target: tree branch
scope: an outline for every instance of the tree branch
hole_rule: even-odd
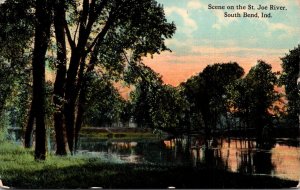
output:
[[[75,31],[73,38],[74,43],[75,42],[78,31],[79,27],[80,21],[78,20]]]
[[[98,34],[94,40],[91,44],[86,50],[85,52],[87,53],[91,51],[94,46],[98,43],[98,44],[102,41],[103,41],[104,38],[113,22],[114,18],[114,17],[111,13],[111,17],[110,15],[104,27],[100,33],[98,33]]]
[[[91,33],[90,32],[94,23],[101,14],[101,13],[106,5],[107,5],[108,0],[103,0],[98,7],[95,7],[95,0],[92,0],[90,7],[90,12],[88,22],[86,28],[87,33]],[[94,10],[95,9],[97,10]]]
[[[72,50],[76,48],[75,40],[74,42],[72,39],[70,29],[69,29],[67,21],[65,19],[65,26],[64,27],[66,32],[67,38]]]
[[[77,45],[81,47],[82,46],[84,45],[86,40],[87,40],[86,25],[88,15],[89,11],[89,0],[83,0],[83,8],[82,13],[79,20],[80,25],[79,30],[79,36]]]

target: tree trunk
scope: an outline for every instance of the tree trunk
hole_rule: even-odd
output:
[[[76,90],[76,78],[81,56],[79,52],[76,47],[76,50],[73,50],[72,53],[70,64],[70,66],[67,73],[66,87],[65,98],[66,101],[64,109],[65,122],[67,135],[67,139],[70,152],[73,154],[74,148],[74,138],[75,110],[75,105],[77,97]]]
[[[53,101],[55,106],[54,119],[55,132],[56,144],[56,155],[67,155],[66,147],[64,127],[63,122],[63,109],[64,87],[66,72],[66,50],[65,33],[64,29],[65,15],[65,9],[64,11],[65,4],[65,0],[56,0],[55,4],[54,19],[55,34],[56,38],[57,46],[57,70],[56,77],[54,85],[54,92]]]
[[[77,115],[75,125],[75,137],[74,135],[75,141],[75,149],[76,151],[77,147],[79,133],[83,119],[84,109],[85,100],[86,92],[86,76],[84,76],[84,67],[85,63],[83,62],[81,62],[79,72],[79,74],[77,86],[76,93],[79,93],[79,98],[77,106]]]
[[[88,39],[91,34],[91,26],[95,21],[96,15],[91,16],[89,6],[89,0],[83,0],[83,7],[81,15],[78,40],[77,47],[73,46],[70,61],[69,68],[67,72],[66,86],[65,95],[65,101],[66,101],[64,109],[65,122],[66,126],[67,137],[69,148],[72,154],[74,150],[74,135],[75,131],[74,127],[75,123],[75,108],[78,95],[78,89],[76,83],[76,78],[78,74],[78,70],[80,63],[85,64],[85,60],[88,53],[90,53],[91,49],[86,50],[86,46],[88,41]],[[95,40],[97,39],[96,43],[98,44],[102,41],[104,37],[111,25],[113,18],[109,16],[108,20],[103,29],[97,36]],[[101,8],[96,14],[100,14],[103,8]],[[108,1],[104,1],[102,5],[103,7]],[[87,26],[86,23],[90,23]]]
[[[97,55],[99,51],[99,46],[96,46],[93,52],[92,51],[92,56],[90,60],[89,65],[84,75],[84,72],[83,74],[84,69],[84,65],[82,63],[81,66],[79,75],[80,80],[77,88],[80,89],[79,98],[77,108],[77,114],[75,126],[75,151],[77,148],[78,144],[79,132],[81,128],[83,120],[83,117],[85,110],[86,96],[87,90],[89,83],[89,75],[91,71],[93,71],[95,65],[97,60]]]
[[[80,131],[83,120],[83,116],[85,111],[84,106],[85,108],[86,96],[86,88],[84,85],[80,92],[79,97],[77,109],[77,114],[75,126],[75,150],[77,150],[78,146],[79,131]]]
[[[74,148],[74,134],[75,114],[75,105],[78,94],[76,92],[76,79],[80,62],[83,61],[84,63],[83,56],[85,59],[84,53],[87,41],[90,34],[86,28],[86,24],[89,13],[89,0],[83,0],[83,9],[81,13],[78,41],[77,46],[72,47],[72,49],[69,67],[67,73],[65,97],[66,102],[64,108],[65,123],[66,127],[67,139],[70,152],[73,154]]]
[[[74,143],[75,123],[75,111],[76,103],[78,95],[78,89],[76,83],[76,78],[78,74],[78,70],[80,63],[85,64],[85,61],[87,53],[84,50],[87,42],[88,36],[84,27],[82,27],[79,32],[78,46],[73,49],[72,50],[69,68],[67,72],[65,99],[66,101],[64,109],[65,123],[66,127],[67,137],[69,149],[72,155],[74,152]]]
[[[26,128],[25,135],[25,142],[24,144],[25,148],[31,148],[32,146],[32,136],[33,132],[34,118],[34,103],[32,100],[30,109],[29,114],[29,115]]]
[[[36,160],[46,160],[46,137],[45,114],[45,57],[50,37],[51,16],[51,12],[49,9],[51,8],[46,0],[36,1],[36,16],[37,20],[35,32],[35,40],[34,45],[32,65],[33,69],[33,103],[34,101],[33,107],[34,113],[36,120],[36,134],[35,157]]]

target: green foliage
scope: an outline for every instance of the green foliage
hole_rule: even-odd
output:
[[[31,79],[30,70],[24,66],[28,60],[24,59],[25,60],[17,60],[19,61],[12,60],[17,64],[13,65],[8,63],[4,61],[2,62],[0,70],[1,76],[0,74],[1,81],[3,81],[0,85],[0,112],[8,113],[9,121],[9,125],[22,126],[26,120],[27,110],[30,103],[30,96],[31,88],[30,83]]]
[[[4,57],[9,60],[22,57],[19,54],[23,54],[30,44],[30,40],[32,39],[34,28],[33,29],[34,18],[32,10],[33,6],[33,2],[30,0],[29,1],[25,0],[10,0],[0,4],[0,24],[1,28],[0,33],[0,55]]]
[[[9,119],[8,114],[3,112],[4,113],[0,113],[0,143],[2,143],[6,141],[7,139],[7,134],[8,136],[7,132],[8,134],[7,127],[5,127],[9,125]]]
[[[134,118],[138,125],[144,127],[164,128],[169,127],[179,127],[182,122],[184,115],[185,110],[188,109],[188,104],[186,100],[181,96],[179,89],[168,85],[163,85],[162,82],[161,77],[148,67],[142,67],[140,71],[143,73],[143,78],[137,83],[135,91],[131,95],[133,107],[133,112]]]
[[[6,1],[0,5],[0,23],[1,27],[0,34],[0,78],[1,82],[0,87],[0,113],[8,115],[6,126],[14,124],[18,126],[22,126],[26,118],[27,110],[30,97],[30,93],[31,89],[30,84],[31,80],[30,69],[28,65],[31,58],[29,50],[33,33],[33,14],[31,11],[33,6],[32,1],[16,0]]]
[[[117,122],[121,120],[121,115],[123,111],[125,104],[125,100],[121,97],[119,93],[112,83],[105,78],[100,76],[94,72],[89,75],[91,79],[89,82],[87,92],[87,99],[86,110],[84,118],[84,123],[88,125],[93,126],[99,127],[105,124],[112,124],[113,122]]]
[[[78,10],[82,5],[84,1],[77,1],[67,2],[66,17],[70,28],[74,28],[74,31],[81,30],[80,27],[76,29],[78,23],[82,22],[82,15],[87,14],[89,15],[88,24],[92,24],[90,30],[88,26],[83,30],[84,36],[87,37],[86,47],[89,48],[94,45],[96,46],[91,52],[97,56],[96,64],[101,71],[109,75],[114,79],[118,79],[122,78],[123,73],[128,70],[128,60],[133,64],[139,61],[141,57],[150,54],[160,53],[162,51],[169,50],[165,44],[165,39],[171,38],[174,33],[176,28],[174,23],[168,23],[166,19],[163,7],[154,0],[111,0],[109,1],[90,1],[90,8],[85,14],[85,10]]]
[[[165,39],[171,38],[175,31],[175,27],[174,23],[168,23],[165,16],[163,7],[154,0],[145,0],[79,1],[66,1],[65,11],[67,22],[65,33],[71,48],[71,55],[77,57],[77,59],[71,59],[67,56],[65,60],[70,60],[68,71],[67,80],[72,82],[66,83],[62,79],[57,86],[67,89],[66,94],[71,91],[76,95],[62,97],[63,101],[61,108],[68,108],[65,103],[74,103],[69,110],[75,110],[74,106],[78,95],[82,87],[80,82],[81,76],[85,76],[96,64],[97,72],[109,77],[108,82],[101,82],[97,85],[93,84],[85,88],[90,88],[90,96],[94,98],[97,91],[100,95],[94,100],[102,98],[98,105],[90,102],[87,107],[88,114],[84,114],[91,123],[91,118],[95,116],[99,119],[97,122],[111,122],[115,120],[119,120],[126,104],[111,85],[112,81],[123,79],[124,73],[130,68],[128,59],[134,64],[138,63],[143,55],[158,53],[168,49],[165,45]],[[11,71],[27,71],[29,60],[31,60],[32,45],[34,36],[39,36],[40,32],[34,33],[35,29],[45,29],[46,19],[46,14],[44,20],[35,17],[40,15],[36,13],[40,5],[47,5],[37,1],[11,0],[13,1],[6,1],[0,5],[0,22],[1,26],[0,37],[0,58]],[[9,80],[5,85],[0,86],[1,93],[0,102],[0,110],[1,112],[6,104],[13,108],[11,112],[18,113],[13,115],[23,123],[28,111],[28,103],[32,98],[28,95],[31,91],[31,75],[26,75],[27,79],[21,77],[13,72],[11,72],[2,78]],[[47,65],[54,70],[57,65],[57,55],[53,51],[58,47],[52,41],[47,49],[52,50],[52,55],[47,57]],[[51,99],[52,83],[46,86],[47,96],[46,111],[48,115],[54,112]],[[91,60],[96,57],[96,62],[89,65],[89,68],[85,69],[86,61]],[[35,39],[36,44],[45,42],[48,39],[39,41]],[[29,84],[26,89],[22,84],[22,82]],[[131,52],[130,58],[125,57],[128,52]],[[44,11],[48,11],[52,6],[47,6]],[[21,61],[26,58],[22,65],[16,63]],[[35,114],[44,113],[44,111],[36,111]],[[48,122],[51,123],[52,118],[48,116]],[[6,70],[1,68],[1,72],[7,73]],[[41,96],[34,96],[41,99],[43,93],[41,91]],[[76,79],[78,79],[78,85],[76,90]],[[37,105],[42,105],[43,100]],[[65,115],[66,121],[68,120],[66,113]],[[68,89],[75,89],[75,92]],[[18,69],[14,66],[18,64]],[[125,113],[123,116],[128,118]],[[67,73],[60,73],[63,75]]]
[[[226,95],[227,91],[226,90],[228,85],[232,84],[238,79],[243,76],[244,72],[242,68],[236,63],[223,63],[221,64],[215,64],[207,66],[199,75],[191,78],[186,82],[181,84],[184,94],[187,98],[191,106],[189,117],[194,118],[194,119],[189,121],[191,126],[198,125],[206,127],[216,127],[218,120],[221,115],[227,115],[228,107],[228,99]],[[202,122],[198,118],[202,115]]]
[[[299,76],[299,65],[300,59],[299,61],[300,51],[300,44],[298,47],[293,49],[294,50],[290,50],[289,54],[282,58],[282,64],[283,70],[282,74],[280,78],[280,82],[285,88],[286,96],[288,100],[288,110],[287,108],[288,116],[288,120],[290,125],[297,126],[298,124],[298,116],[300,112],[300,99],[299,90],[297,87],[297,80]]]
[[[256,66],[252,67],[251,69],[245,78],[239,80],[234,84],[228,88],[228,95],[230,98],[230,105],[235,115],[240,118],[245,122],[248,127],[256,128],[258,135],[261,135],[263,127],[271,123],[271,112],[274,102],[279,99],[279,95],[274,91],[274,87],[277,83],[276,73],[272,73],[272,66],[260,60],[259,60]]]
[[[251,96],[249,109],[251,114],[249,118],[253,121],[252,125],[259,128],[267,124],[270,120],[269,115],[270,115],[269,110],[274,102],[279,98],[276,94],[274,90],[274,86],[277,82],[276,74],[272,72],[272,66],[262,61],[258,61],[258,64],[250,70],[248,75],[246,77],[247,88],[250,90]]]

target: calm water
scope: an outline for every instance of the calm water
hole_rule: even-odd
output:
[[[80,137],[78,152],[79,155],[97,157],[102,160],[109,162],[124,163],[145,163],[190,164],[195,166],[200,165],[208,167],[218,167],[229,171],[257,175],[267,175],[280,177],[298,181],[300,177],[300,148],[299,144],[300,140],[290,139],[276,139],[276,141],[263,145],[259,144],[254,140],[236,139],[238,138],[223,139],[217,138],[209,140],[204,140],[200,137],[180,138],[166,140],[154,139],[129,140],[119,139],[101,139],[89,137]],[[54,143],[48,141],[51,145],[51,149],[55,150]],[[12,135],[14,139],[19,139],[17,133]]]
[[[218,167],[229,171],[259,175],[268,175],[295,180],[299,180],[300,176],[300,149],[298,141],[290,141],[290,139],[277,139],[277,142],[273,142],[263,146],[258,144],[253,140],[231,139],[213,139],[205,141],[201,138],[191,137],[193,138],[181,138],[166,140],[137,140],[133,141],[120,139],[116,140],[110,139],[106,140],[86,137],[80,137],[79,154],[98,157],[109,162],[130,163],[157,163],[180,164],[204,165],[208,167]]]

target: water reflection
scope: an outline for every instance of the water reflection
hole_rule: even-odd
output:
[[[118,139],[120,140],[104,140],[83,137],[80,141],[79,152],[85,152],[92,154],[91,152],[97,152],[99,157],[105,157],[111,161],[119,161],[133,163],[152,163],[185,164],[207,167],[209,168],[214,167],[240,173],[277,176],[294,180],[298,180],[300,175],[299,171],[300,165],[300,150],[299,146],[292,146],[283,142],[282,138],[277,144],[275,141],[262,144],[252,139],[232,139],[228,138],[224,139],[216,138],[205,140],[201,137],[193,137],[177,138],[166,140],[139,140],[135,141]]]

